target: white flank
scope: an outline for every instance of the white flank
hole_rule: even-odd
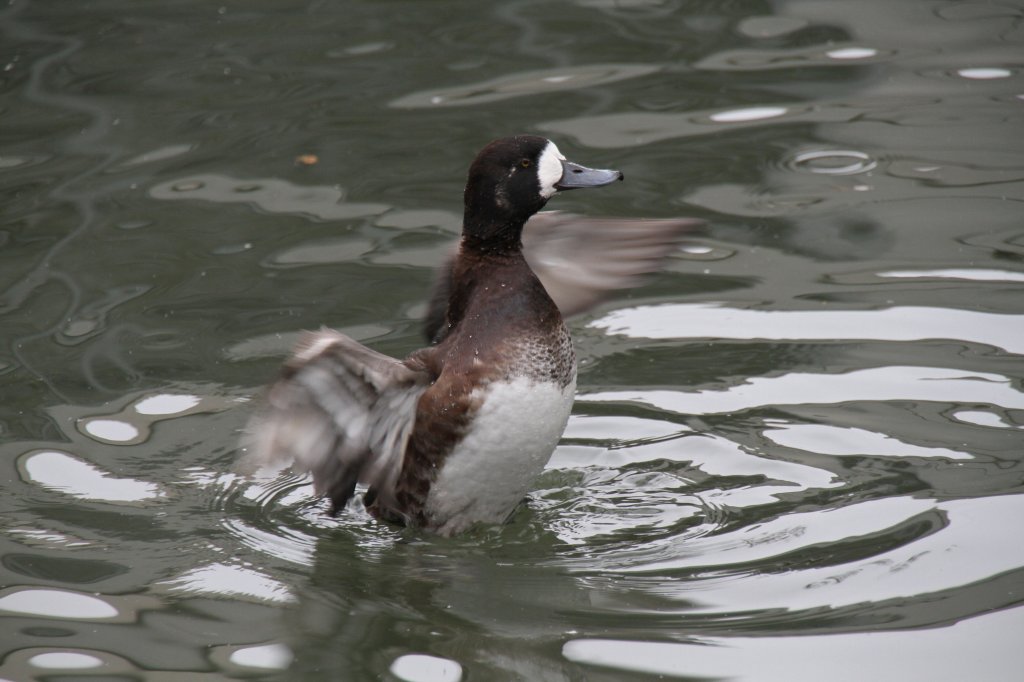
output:
[[[573,401],[576,383],[575,378],[563,389],[553,383],[538,383],[523,377],[510,382],[492,384],[485,389],[483,405],[474,417],[469,432],[444,463],[426,501],[426,510],[440,533],[446,535],[458,533],[475,523],[499,523],[504,521],[522,499],[549,459],[566,426]]]
[[[556,184],[561,180],[563,173],[562,162],[565,158],[553,142],[549,141],[539,158],[537,172],[541,196],[547,199],[554,195],[557,191]]]

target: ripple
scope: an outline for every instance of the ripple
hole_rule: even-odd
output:
[[[256,570],[240,566],[222,563],[211,563],[190,570],[172,579],[156,583],[155,586],[160,587],[172,592],[181,592],[193,595],[252,598],[262,602],[287,603],[295,600],[289,588],[278,581]]]
[[[234,361],[240,361],[265,357],[283,357],[295,346],[302,334],[299,330],[293,332],[280,332],[262,335],[243,340],[225,349],[222,354],[228,359]],[[341,326],[335,327],[356,340],[362,342],[385,335],[392,332],[391,328],[373,324]]]
[[[318,220],[338,220],[377,215],[391,208],[386,204],[346,202],[344,191],[337,187],[319,186],[301,186],[275,178],[240,179],[214,174],[205,174],[156,184],[148,192],[153,199],[168,200],[202,200],[220,203],[243,203],[272,214],[290,214],[306,216]]]
[[[906,497],[879,499],[821,510],[791,513],[736,531],[673,543],[671,558],[616,569],[636,590],[656,592],[666,600],[665,611],[671,611],[670,603],[691,604],[696,600],[705,612],[765,614],[777,609],[804,613],[824,607],[845,609],[862,603],[867,593],[874,603],[897,599],[927,599],[968,585],[977,584],[1018,568],[1024,560],[1024,545],[1009,546],[1001,534],[1007,519],[1017,519],[1024,510],[1024,495],[1003,496],[942,502]],[[702,575],[698,584],[681,585],[674,581],[681,575]],[[653,581],[628,579],[633,575],[659,577]],[[986,556],[986,562],[977,562],[977,556]],[[801,570],[791,570],[796,560]],[[731,579],[742,574],[742,582]]]
[[[93,546],[94,543],[56,531],[37,528],[11,528],[7,532],[17,540],[26,545],[44,547],[66,549],[73,549]]]
[[[176,144],[162,147],[140,154],[122,162],[114,169],[116,170],[176,158],[184,155],[194,150],[196,145],[188,144]]]
[[[36,156],[24,156],[0,155],[0,172],[16,168],[24,170],[27,167],[37,165],[50,160],[50,157],[40,155]]]
[[[688,428],[659,420],[622,416],[596,416],[572,415],[563,435],[563,439],[586,439],[590,440],[611,439],[618,443],[627,442],[643,442],[679,434]]]
[[[584,552],[590,561],[594,560],[593,552],[600,545],[624,543],[633,561],[642,561],[635,556],[649,543],[661,541],[669,537],[677,538],[692,537],[694,533],[710,533],[713,525],[706,525],[707,507],[699,497],[684,493],[691,482],[671,474],[647,471],[604,469],[592,469],[585,473],[576,485],[560,486],[535,492],[532,496],[532,503],[545,517],[545,526],[562,541],[570,545],[585,547]],[[544,486],[549,477],[545,476],[538,485]]]
[[[736,26],[739,33],[753,38],[776,38],[801,30],[809,25],[808,20],[800,18],[766,15],[764,16],[752,16],[744,19]]]
[[[310,565],[314,559],[316,547],[316,538],[300,531],[282,526],[275,527],[273,531],[264,530],[237,519],[227,519],[224,523],[225,528],[245,545],[261,553],[299,565]],[[303,492],[303,501],[314,499],[313,491],[310,489]]]
[[[395,43],[388,41],[379,41],[377,42],[368,42],[327,51],[327,56],[332,58],[347,57],[358,57],[381,53],[395,48]]]
[[[877,166],[877,162],[866,153],[850,150],[816,150],[797,153],[786,162],[787,166],[794,170],[816,174],[835,175],[852,175],[872,170]]]
[[[648,75],[661,70],[659,66],[640,64],[595,64],[525,72],[462,86],[417,92],[392,101],[389,105],[396,108],[424,108],[446,106],[470,106],[524,96],[590,87]]]
[[[338,238],[295,245],[275,254],[268,260],[267,264],[273,266],[290,266],[348,262],[364,256],[375,249],[375,243],[366,239],[346,239]]]

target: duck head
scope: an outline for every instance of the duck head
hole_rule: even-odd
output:
[[[487,250],[500,249],[512,246],[518,248],[522,227],[531,216],[541,210],[556,192],[573,189],[603,186],[624,178],[620,171],[588,168],[566,160],[553,142],[538,136],[522,135],[498,139],[487,145],[477,156],[470,168],[465,194],[464,241]]]

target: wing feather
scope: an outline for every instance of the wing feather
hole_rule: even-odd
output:
[[[591,218],[562,212],[553,211],[535,214],[525,225],[522,236],[524,256],[565,318],[585,311],[619,290],[638,286],[644,277],[661,269],[667,257],[681,246],[687,235],[703,225],[703,221],[689,218],[655,219],[615,218]],[[455,249],[438,271],[424,323],[424,332],[429,341],[438,342],[445,333],[445,315],[451,288],[452,269],[456,253]]]
[[[303,335],[284,367],[281,377],[269,389],[263,409],[252,419],[247,430],[247,469],[286,462],[313,475],[316,493],[330,497],[334,512],[341,509],[352,495],[357,482],[373,486],[386,501],[391,497],[403,460],[406,443],[414,425],[418,400],[433,378],[427,372],[367,348],[340,332],[325,329]]]

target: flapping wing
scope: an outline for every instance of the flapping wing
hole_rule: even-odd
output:
[[[263,410],[252,419],[247,430],[248,468],[284,462],[299,470],[312,473],[317,494],[329,496],[334,513],[342,509],[353,493],[357,482],[369,484],[387,501],[400,470],[407,440],[415,420],[417,401],[432,379],[427,372],[371,350],[340,332],[324,329],[303,335],[284,367],[281,377],[270,387]]]
[[[638,286],[644,276],[661,270],[667,257],[681,246],[686,235],[704,224],[702,220],[686,218],[662,219],[594,218],[553,211],[535,214],[525,225],[522,236],[524,256],[565,318],[580,313],[620,290]],[[445,313],[451,288],[451,275],[455,254],[454,250],[438,271],[424,323],[424,333],[429,342],[438,342],[444,333]]]
[[[638,286],[644,276],[658,271],[663,267],[666,258],[680,247],[686,234],[703,225],[703,221],[685,218],[665,219],[609,218],[590,218],[559,212],[544,212],[534,216],[525,226],[522,239],[524,256],[563,315],[567,317],[583,312],[611,295],[614,291]]]

